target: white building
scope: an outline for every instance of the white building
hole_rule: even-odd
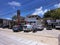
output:
[[[37,25],[41,24],[42,20],[43,21],[40,16],[36,15],[30,15],[26,17],[25,20],[27,22],[31,24],[36,24]]]

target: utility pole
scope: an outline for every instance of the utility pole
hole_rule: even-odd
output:
[[[19,26],[20,23],[20,10],[17,10],[17,22]]]

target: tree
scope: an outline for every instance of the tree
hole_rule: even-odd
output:
[[[17,18],[17,16],[15,14],[12,18],[12,20],[16,20]]]
[[[51,15],[50,11],[46,11],[48,12],[44,14],[44,18],[48,18],[52,16]]]
[[[48,11],[44,14],[44,18],[49,18],[56,19],[60,19],[60,8],[57,9]]]

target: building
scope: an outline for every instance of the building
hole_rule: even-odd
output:
[[[15,23],[16,22],[11,20],[5,19],[0,18],[0,26],[3,25],[1,26],[5,25],[9,25],[9,28],[11,28]]]
[[[37,25],[41,24],[42,20],[43,21],[40,16],[36,15],[28,15],[25,19],[26,22],[30,24],[36,24]]]
[[[9,24],[9,20],[5,19],[0,19],[0,25],[3,24],[4,25],[8,25]]]
[[[17,10],[17,19],[15,20],[16,24],[19,24],[17,25],[21,24],[25,24],[25,18],[20,15],[20,10]]]
[[[19,18],[20,24],[24,24],[23,25],[26,23],[25,18],[25,17],[20,16],[20,20]],[[18,20],[16,18],[15,22],[18,23]]]

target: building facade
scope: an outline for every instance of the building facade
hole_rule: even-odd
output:
[[[1,26],[8,25],[9,25],[9,29],[10,28],[14,25],[15,25],[15,21],[10,20],[6,19],[1,19],[0,17],[0,26],[3,25]]]
[[[30,15],[26,17],[25,20],[27,22],[30,24],[34,24],[38,25],[41,24],[42,20],[43,21],[40,16],[36,15]]]

